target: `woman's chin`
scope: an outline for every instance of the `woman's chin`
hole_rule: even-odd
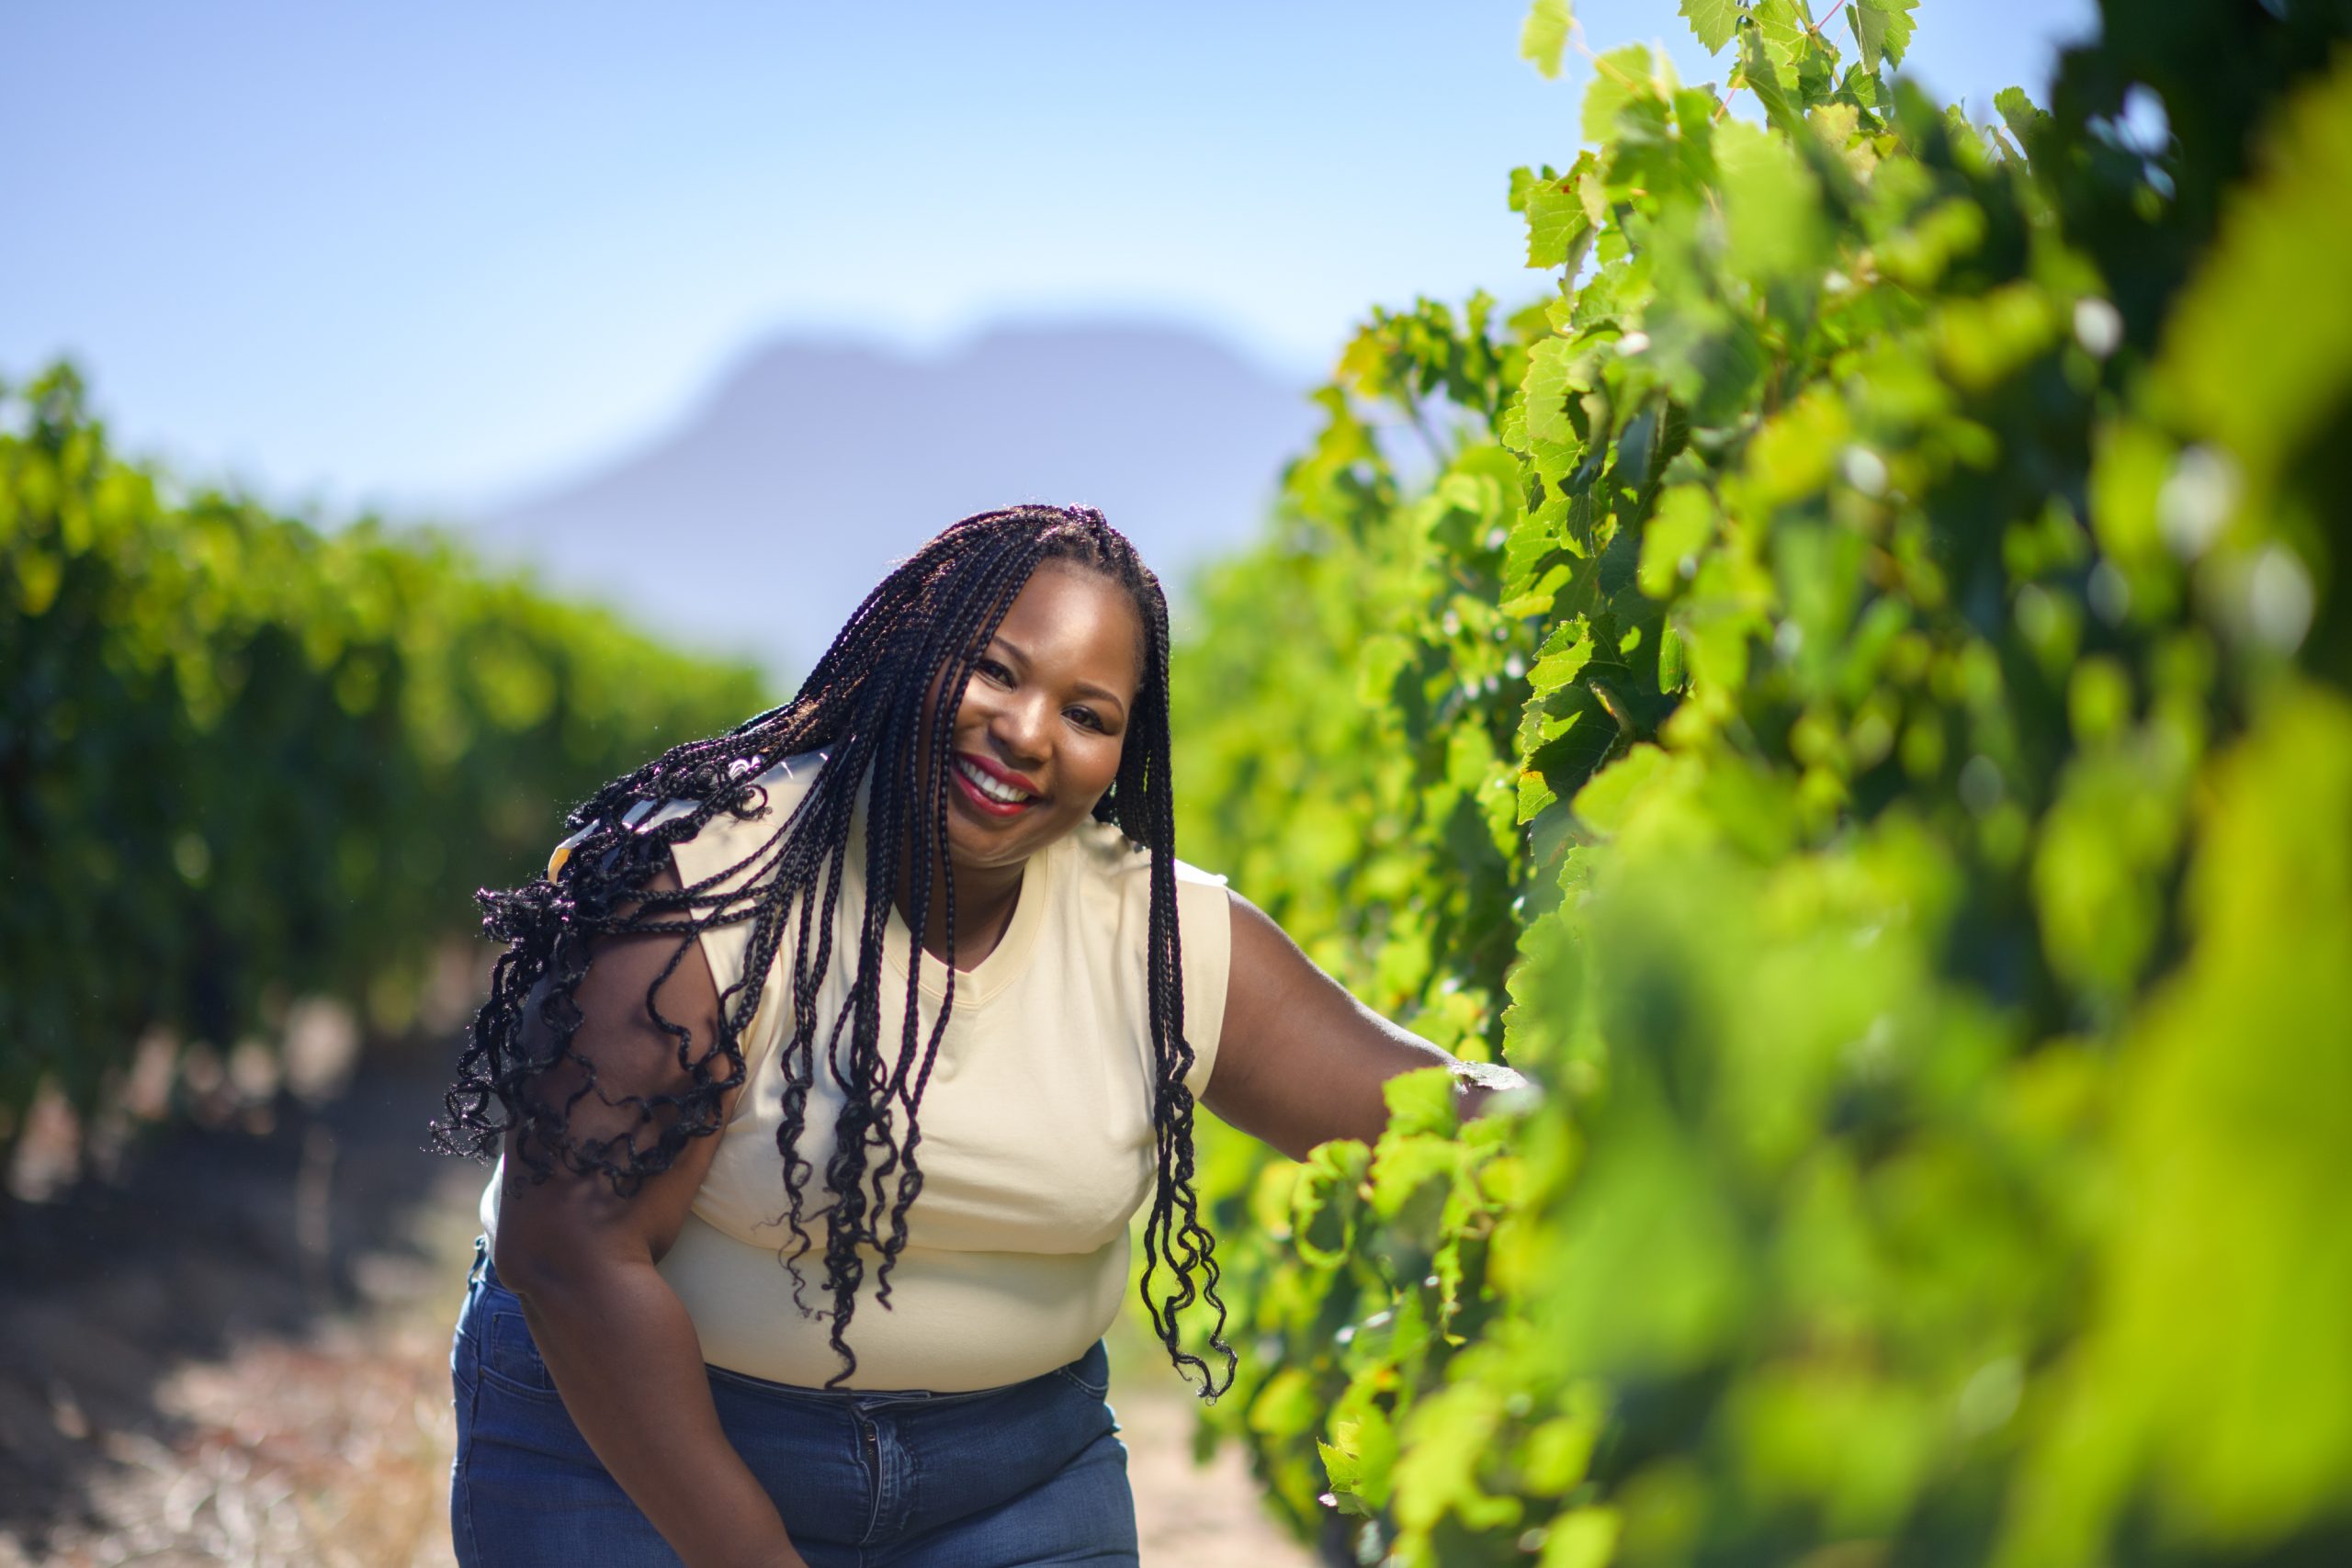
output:
[[[1014,863],[1024,858],[1047,836],[1038,833],[1040,807],[1033,807],[1015,817],[985,813],[952,791],[948,805],[948,840],[951,852],[959,864],[982,865]]]
[[[1017,816],[1004,817],[980,811],[968,801],[951,795],[948,807],[948,837],[951,858],[956,864],[972,869],[997,868],[1019,864],[1039,850],[1068,833],[1083,817],[1041,803],[1029,807]]]

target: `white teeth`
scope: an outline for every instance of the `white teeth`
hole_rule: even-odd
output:
[[[1033,797],[1026,793],[1003,784],[970,762],[959,758],[956,763],[959,770],[984,795],[1006,805],[1023,802]]]

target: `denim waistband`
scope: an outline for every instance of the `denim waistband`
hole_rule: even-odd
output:
[[[804,1400],[842,1408],[865,1409],[897,1404],[949,1404],[1000,1396],[1024,1386],[1022,1382],[966,1391],[896,1390],[816,1387],[778,1382],[707,1362],[710,1371],[735,1383],[779,1397]],[[474,1259],[467,1280],[469,1292],[479,1284],[513,1294],[500,1280],[490,1255],[489,1237],[477,1237]]]
[[[967,1391],[876,1390],[844,1387],[833,1389],[781,1383],[709,1363],[709,1371],[733,1382],[778,1397],[820,1402],[844,1408],[867,1409],[894,1404],[945,1405],[1001,1396],[1025,1385],[1018,1382]]]

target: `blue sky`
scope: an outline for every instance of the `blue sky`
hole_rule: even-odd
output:
[[[1118,5],[499,4],[118,0],[0,12],[0,375],[18,378],[60,351],[81,359],[119,437],[195,476],[243,481],[278,502],[419,513],[477,506],[575,467],[670,420],[748,342],[786,328],[934,346],[992,319],[1103,313],[1197,322],[1285,374],[1317,374],[1367,304],[1530,288],[1503,190],[1511,165],[1572,156],[1584,67],[1546,84],[1514,55],[1523,0]],[[2041,96],[2055,42],[2091,25],[2092,0],[1922,0],[1912,65],[1936,93],[1976,107],[2013,81]],[[1687,79],[1719,78],[1667,0],[1582,0],[1577,16],[1593,48],[1663,39]]]

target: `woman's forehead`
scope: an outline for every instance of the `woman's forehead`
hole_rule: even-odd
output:
[[[1122,584],[1086,565],[1050,558],[1040,563],[1006,611],[996,634],[1029,660],[1041,664],[1081,666],[1097,680],[1116,680],[1129,693],[1140,685],[1144,648],[1143,624],[1130,592]]]

